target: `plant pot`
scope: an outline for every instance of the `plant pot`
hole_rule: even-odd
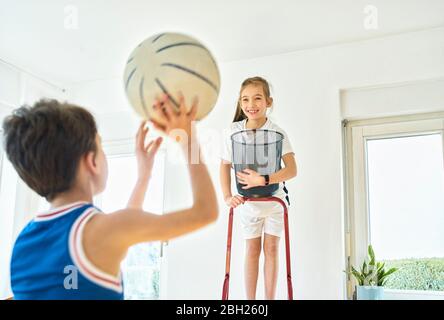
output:
[[[357,300],[383,300],[384,296],[384,288],[381,286],[357,286]]]

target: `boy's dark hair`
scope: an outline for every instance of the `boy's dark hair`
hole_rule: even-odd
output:
[[[56,100],[48,100],[42,99],[31,107],[25,105],[17,109],[3,121],[4,141],[4,146],[9,159],[20,176],[29,187],[49,201],[53,200],[56,195],[71,188],[75,179],[79,162],[82,156],[91,151],[97,151],[95,139],[97,131],[95,120],[91,113],[81,107],[66,103],[61,103]]]

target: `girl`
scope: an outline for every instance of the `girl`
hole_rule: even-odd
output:
[[[230,134],[225,140],[225,146],[220,167],[220,179],[225,202],[230,207],[235,208],[242,204],[241,217],[244,236],[246,240],[245,281],[247,299],[251,300],[256,299],[256,292],[262,240],[262,231],[264,231],[263,247],[265,258],[264,272],[265,284],[265,299],[274,299],[275,295],[278,271],[278,249],[279,241],[283,228],[283,210],[281,204],[274,202],[244,202],[242,195],[232,195],[231,188],[231,169],[232,157],[231,134],[242,130],[253,129],[267,129],[277,131],[284,135],[282,157],[285,167],[269,176],[269,184],[279,183],[279,188],[273,196],[286,199],[286,191],[283,182],[295,177],[297,172],[293,150],[286,134],[283,130],[267,118],[267,111],[273,103],[268,82],[259,76],[247,79],[242,83],[235,116],[230,129]],[[266,177],[260,175],[254,171],[248,169],[237,174],[238,181],[245,185],[244,189],[266,185]]]

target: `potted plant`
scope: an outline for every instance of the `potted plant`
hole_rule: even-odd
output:
[[[363,263],[359,271],[352,266],[351,267],[351,271],[345,272],[353,275],[357,282],[357,300],[382,300],[384,294],[383,287],[387,281],[387,277],[398,270],[397,268],[391,268],[387,271],[385,267],[385,262],[376,262],[375,255],[372,246],[368,245],[368,257]]]

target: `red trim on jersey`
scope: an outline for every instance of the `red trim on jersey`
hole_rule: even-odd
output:
[[[74,254],[78,263],[79,263],[81,268],[90,276],[99,280],[116,286],[121,287],[121,283],[116,281],[114,281],[104,278],[90,270],[83,264],[78,252],[78,248],[77,247],[76,242],[78,231],[84,220],[94,212],[92,211],[87,214],[84,215],[78,223],[74,231],[73,240],[73,244]]]
[[[86,202],[84,203],[78,203],[66,208],[58,210],[57,211],[44,214],[37,215],[36,217],[39,218],[45,218],[52,217],[56,215],[60,214],[64,212],[75,208],[80,207],[88,203]]]

